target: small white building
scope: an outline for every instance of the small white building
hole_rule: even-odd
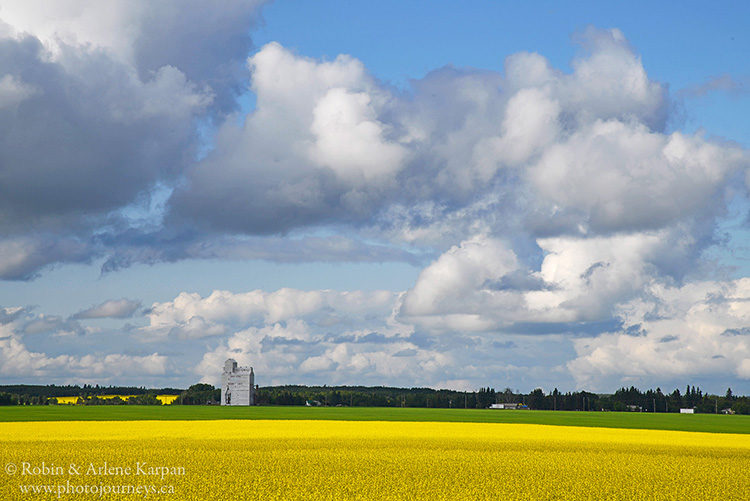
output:
[[[255,405],[255,396],[254,373],[252,367],[238,367],[237,362],[233,359],[228,359],[225,364],[222,376],[221,399],[221,405],[234,406],[244,406]]]
[[[695,409],[693,408],[680,408],[680,413],[683,414],[694,414]]]
[[[514,403],[494,403],[496,404],[491,404],[489,408],[492,409],[518,409],[521,405],[522,404]]]

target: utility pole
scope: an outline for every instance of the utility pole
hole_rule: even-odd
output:
[[[655,398],[653,400],[653,412],[656,413],[656,409]]]

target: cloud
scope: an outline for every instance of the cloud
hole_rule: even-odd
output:
[[[320,62],[296,56],[276,43],[269,43],[248,60],[253,73],[252,87],[257,99],[256,111],[240,126],[231,118],[218,130],[215,150],[202,162],[189,171],[187,188],[176,191],[171,202],[174,212],[195,221],[225,230],[260,234],[280,232],[303,225],[322,222],[347,212],[354,221],[365,216],[374,194],[361,187],[379,186],[376,191],[383,192],[394,183],[394,175],[401,167],[405,152],[400,145],[389,138],[389,128],[381,119],[391,97],[368,75],[360,62],[348,56],[340,56],[332,62]]]
[[[14,321],[22,315],[26,314],[29,311],[25,308],[21,307],[0,307],[0,325],[4,325]]]
[[[197,373],[203,375],[203,380],[216,383],[218,379],[217,368],[229,357],[254,366],[256,372],[261,373],[266,381],[312,381],[331,384],[349,384],[367,382],[371,384],[381,384],[385,381],[409,380],[415,385],[432,384],[455,364],[451,355],[432,349],[421,348],[406,340],[394,339],[387,343],[349,342],[319,342],[312,345],[305,345],[305,350],[292,350],[289,345],[266,347],[264,341],[273,337],[286,339],[309,338],[308,326],[293,323],[290,327],[273,326],[260,329],[251,329],[236,333],[215,349],[206,353],[196,368]]]
[[[662,85],[649,79],[640,59],[628,42],[622,32],[617,29],[603,30],[590,26],[573,37],[587,53],[587,57],[579,57],[572,62],[573,72],[571,76],[563,80],[564,92],[579,116],[585,120],[598,119],[603,120],[614,119],[627,121],[634,119],[654,130],[661,130],[665,126],[667,113],[667,91]]]
[[[394,315],[399,303],[399,294],[383,291],[303,291],[291,289],[282,289],[273,292],[257,291],[238,293],[215,291],[207,297],[183,293],[170,302],[154,304],[149,314],[150,323],[137,336],[147,342],[158,342],[162,339],[204,339],[214,346],[205,352],[194,370],[206,381],[217,383],[217,368],[229,357],[254,366],[257,373],[262,373],[265,381],[292,381],[296,377],[330,382],[393,381],[406,377],[422,384],[430,384],[442,377],[454,362],[452,356],[413,337],[413,327],[397,321]]]
[[[60,8],[36,18],[22,4],[14,4],[4,15],[11,28],[0,41],[9,64],[0,77],[0,97],[10,104],[0,108],[0,128],[6,114],[8,162],[3,164],[8,195],[0,199],[0,225],[12,230],[2,245],[20,248],[0,263],[0,277],[26,280],[58,262],[87,262],[103,256],[105,273],[132,265],[198,258],[265,259],[280,261],[405,261],[417,264],[479,234],[503,239],[525,268],[535,269],[544,255],[538,239],[682,231],[698,251],[711,243],[714,221],[725,213],[726,195],[739,186],[737,174],[749,164],[746,151],[736,146],[664,129],[669,109],[666,86],[649,79],[638,55],[619,30],[586,29],[574,38],[581,48],[568,73],[555,69],[541,54],[519,53],[506,58],[504,72],[443,67],[414,82],[402,93],[378,81],[357,58],[343,54],[332,60],[309,59],[271,42],[250,56],[242,72],[238,68],[248,49],[247,29],[257,12],[257,4],[230,5],[209,16],[203,4],[183,8],[208,48],[225,47],[199,59],[187,58],[177,42],[190,45],[188,32],[172,21],[177,4],[166,3],[152,10],[139,3],[118,3],[94,26],[92,12]],[[227,95],[244,86],[250,86],[257,104],[246,116],[228,115]],[[194,156],[200,145],[196,123],[216,123],[215,147],[197,162]],[[131,215],[141,210],[155,216],[143,228]],[[143,201],[156,192],[167,202],[154,205]]]
[[[389,291],[307,291],[285,288],[272,292],[258,290],[242,293],[233,293],[226,291],[214,291],[204,298],[195,293],[181,293],[172,301],[153,304],[147,314],[149,325],[142,328],[139,334],[145,339],[155,340],[176,334],[180,337],[199,337],[212,336],[249,327],[271,326],[296,320],[305,320],[331,329],[335,324],[350,325],[355,318],[360,329],[366,325],[361,323],[365,315],[372,318],[382,327],[392,310],[397,294]]]
[[[41,352],[30,350],[19,336],[14,332],[15,328],[14,324],[0,325],[0,374],[7,380],[20,378],[24,381],[34,378],[47,384],[51,381],[64,381],[68,382],[95,379],[101,383],[109,382],[120,383],[118,378],[148,375],[152,376],[165,375],[170,369],[170,365],[166,357],[155,353],[143,356],[136,356],[118,353],[95,353],[84,355],[61,354],[56,356]]]
[[[216,105],[226,110],[236,107],[234,99],[242,88],[238,84],[246,75],[244,60],[251,47],[250,28],[256,23],[262,0],[240,1],[227,0],[209,5],[199,1],[165,1],[158,4],[140,0],[132,1],[116,0],[103,5],[82,0],[71,0],[50,5],[38,0],[10,0],[4,3],[0,17],[16,37],[25,33],[32,34],[42,42],[54,58],[62,57],[63,47],[89,48],[105,52],[110,58],[137,71],[140,79],[148,80],[148,75],[168,66],[178,68],[189,80],[208,87],[217,98]]]
[[[487,285],[517,271],[518,263],[515,255],[502,241],[480,235],[451,248],[421,272],[414,287],[405,295],[400,312],[402,318],[430,328],[463,331],[491,330],[504,321],[499,319],[505,317],[507,322],[509,312],[523,307],[523,299],[518,293],[493,289]]]
[[[20,81],[12,75],[6,75],[0,79],[0,109],[15,107],[34,93],[34,89]]]
[[[618,309],[618,316],[623,320],[623,330],[612,332],[593,338],[585,337],[573,341],[577,356],[567,364],[580,386],[599,389],[623,382],[684,380],[684,378],[707,377],[750,379],[750,373],[747,369],[750,358],[750,344],[746,331],[750,321],[750,281],[744,278],[728,282],[696,282],[677,287],[655,285],[647,289],[648,295],[623,304]]]
[[[554,204],[559,212],[572,214],[575,221],[585,230],[600,234],[621,231],[634,231],[661,228],[688,217],[722,210],[723,190],[731,175],[747,162],[747,155],[740,148],[711,143],[698,136],[687,136],[677,132],[667,135],[651,132],[641,124],[598,120],[570,135],[567,140],[551,146],[528,171],[527,175],[536,192],[545,202]]]
[[[730,95],[737,96],[743,95],[750,91],[750,83],[748,77],[740,78],[736,78],[728,74],[724,74],[715,76],[702,83],[693,85],[680,90],[677,94],[683,97],[690,97],[695,98],[702,97],[712,92],[725,92]]]
[[[456,332],[450,336],[436,335],[427,330],[419,330],[397,318],[403,294],[383,291],[306,291],[283,289],[276,291],[250,291],[246,293],[215,292],[207,296],[183,293],[170,302],[154,304],[152,324],[145,328],[125,325],[119,328],[99,329],[96,336],[88,336],[82,345],[80,336],[94,331],[82,328],[76,333],[69,330],[75,321],[47,313],[34,314],[23,308],[0,308],[0,375],[21,382],[76,382],[166,385],[183,387],[201,380],[217,384],[224,360],[230,357],[255,367],[259,384],[333,384],[406,385],[477,389],[512,377],[519,384],[535,385],[559,382],[570,376],[555,372],[554,380],[544,377],[544,366],[559,364],[568,351],[564,339],[546,336],[545,343],[554,350],[540,354],[528,336],[505,335],[499,343],[496,338]]]
[[[250,291],[246,293],[215,291],[207,296],[183,293],[170,302],[154,304],[149,325],[134,334],[134,338],[147,346],[174,346],[177,342],[192,354],[184,360],[198,360],[182,363],[193,367],[195,376],[213,384],[218,383],[224,360],[231,358],[254,367],[260,384],[347,384],[447,386],[460,374],[463,388],[470,384],[477,388],[507,378],[511,372],[518,381],[537,378],[533,384],[552,383],[553,379],[544,379],[541,364],[560,365],[571,349],[564,347],[568,340],[542,335],[537,337],[556,349],[541,355],[528,336],[504,335],[500,344],[494,336],[477,335],[458,331],[446,336],[438,329],[417,328],[398,315],[403,294],[383,291],[307,291],[281,289],[277,291]],[[555,372],[556,382],[570,376]]]
[[[344,235],[314,236],[310,235],[262,236],[249,236],[237,235],[227,236],[205,235],[198,232],[170,235],[158,230],[154,232],[133,231],[111,236],[100,236],[100,244],[106,249],[112,249],[102,266],[102,273],[114,272],[137,263],[155,264],[161,262],[173,262],[186,259],[259,260],[286,263],[311,262],[405,262],[416,265],[426,260],[425,251],[406,249],[396,245],[367,241],[361,238]]]
[[[85,262],[112,251],[95,244],[98,233],[111,230],[109,217],[153,190],[158,183],[173,184],[201,146],[197,125],[219,119],[237,107],[236,97],[243,91],[248,72],[244,62],[251,45],[249,33],[262,2],[223,2],[219,5],[196,2],[161,2],[157,7],[147,2],[110,2],[105,5],[73,0],[52,4],[12,1],[4,2],[0,17],[0,155],[3,159],[0,169],[0,226],[5,236],[0,246],[14,248],[0,260],[0,278],[28,280],[35,277],[42,268],[58,262]]]
[[[405,295],[399,313],[399,319],[436,331],[478,332],[507,331],[521,333],[576,331],[575,323],[605,322],[612,318],[616,306],[637,296],[652,282],[671,279],[659,271],[667,260],[680,261],[693,252],[692,241],[683,239],[680,231],[662,231],[594,237],[554,237],[535,240],[543,256],[538,271],[524,267],[504,241],[481,234],[451,248],[421,272],[415,284]]]
[[[4,137],[0,150],[5,160],[1,168],[4,181],[0,190],[0,225],[17,229],[34,220],[39,226],[77,216],[81,213],[100,214],[127,204],[140,192],[164,176],[168,176],[184,165],[194,140],[192,120],[211,102],[211,96],[186,79],[180,69],[165,65],[143,82],[127,67],[97,51],[61,46],[59,58],[53,58],[39,40],[29,35],[18,38],[0,38],[0,79],[35,89],[13,107],[0,109],[0,126]]]
[[[130,318],[140,308],[141,304],[139,301],[134,301],[123,298],[118,300],[109,300],[81,311],[73,315],[72,318],[77,319],[119,318]]]
[[[220,127],[214,152],[188,170],[186,185],[175,192],[169,204],[174,219],[246,234],[282,234],[296,228],[341,225],[384,238],[429,245],[434,234],[447,225],[462,240],[480,232],[530,234],[536,237],[564,234],[630,232],[660,229],[694,218],[712,218],[722,213],[724,190],[749,159],[740,147],[709,141],[699,135],[663,132],[669,108],[666,87],[649,79],[638,56],[620,31],[589,28],[576,37],[583,48],[568,74],[556,70],[539,54],[520,53],[507,58],[504,75],[490,71],[439,69],[412,83],[411,93],[397,93],[374,79],[357,59],[343,55],[332,61],[317,61],[297,55],[275,43],[268,44],[249,59],[257,105],[241,126],[233,118]]]
[[[9,280],[26,280],[37,277],[42,268],[61,262],[88,262],[91,258],[91,253],[88,244],[74,237],[58,238],[47,232],[46,234],[34,234],[0,238],[0,279]]]
[[[23,335],[32,335],[53,332],[65,334],[80,334],[84,332],[83,327],[73,320],[66,320],[57,315],[48,315],[42,314],[34,317],[22,326],[19,330]]]

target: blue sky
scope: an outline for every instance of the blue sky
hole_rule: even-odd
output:
[[[164,2],[157,10],[138,2],[60,6],[43,15],[30,4],[10,1],[0,12],[0,121],[6,139],[0,151],[0,380],[8,383],[85,382],[163,386],[216,381],[224,357],[255,365],[259,384],[358,384],[476,388],[481,386],[612,391],[621,385],[662,386],[698,384],[712,391],[750,391],[748,208],[750,40],[746,27],[750,9],[741,1],[712,7],[702,3],[492,2],[279,2],[228,2],[222,7]]]

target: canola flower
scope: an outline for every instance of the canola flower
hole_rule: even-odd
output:
[[[157,421],[0,423],[0,463],[7,464],[85,465],[134,468],[138,464],[160,468],[161,475],[71,475],[66,473],[36,477],[4,474],[0,499],[57,499],[56,494],[20,494],[19,487],[23,483],[99,482],[103,485],[137,481],[175,489],[173,494],[150,494],[149,499],[452,499],[659,499],[747,499],[750,482],[750,435],[485,423],[243,420],[219,420],[211,421]],[[138,496],[71,494],[60,499],[132,499]]]

